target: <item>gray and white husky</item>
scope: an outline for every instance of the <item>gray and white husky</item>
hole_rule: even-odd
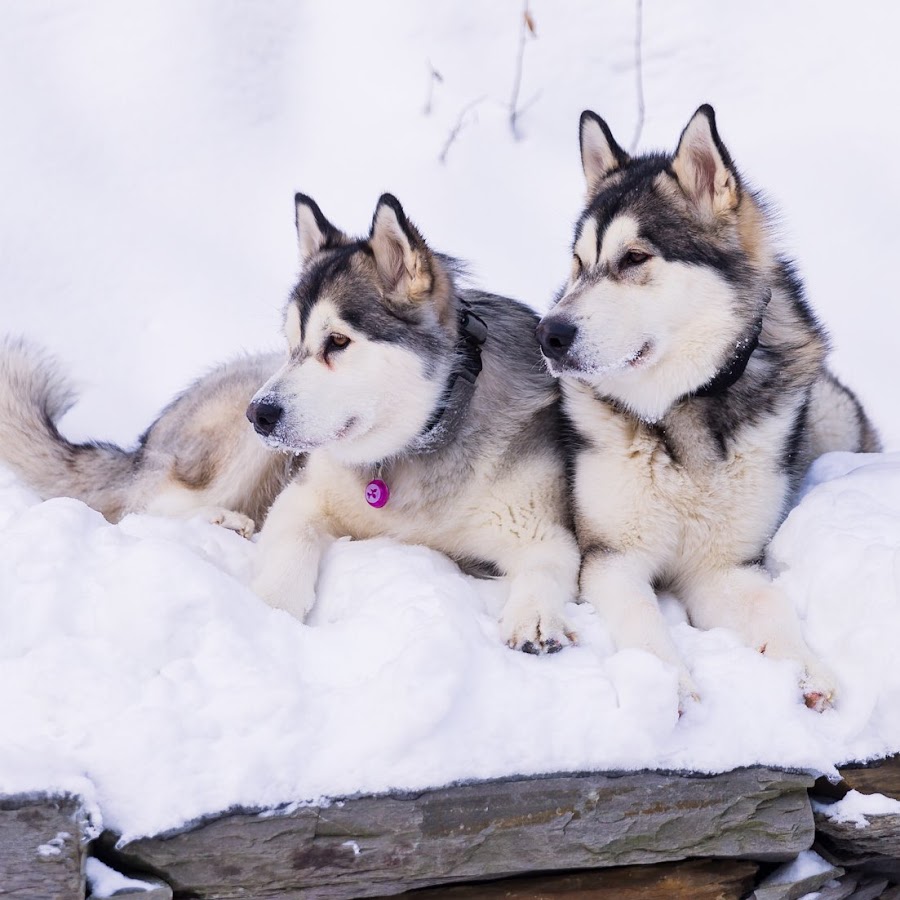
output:
[[[536,331],[550,371],[562,379],[565,411],[573,429],[572,470],[576,530],[582,555],[581,594],[603,613],[619,645],[647,649],[679,668],[682,700],[696,692],[691,677],[679,659],[657,605],[655,590],[665,587],[681,598],[693,623],[701,628],[728,627],[768,656],[796,659],[804,666],[801,683],[807,704],[820,709],[832,701],[835,680],[805,644],[796,613],[762,566],[766,545],[786,513],[797,485],[811,460],[827,450],[876,451],[880,442],[855,396],[826,369],[827,338],[807,305],[794,267],[774,250],[763,204],[742,180],[718,134],[712,107],[702,106],[684,129],[675,153],[629,157],[615,141],[606,123],[590,111],[581,115],[580,140],[588,201],[576,225],[570,279]]]
[[[313,605],[320,554],[329,538],[386,536],[435,548],[472,567],[484,567],[509,577],[510,593],[501,618],[501,637],[512,647],[530,652],[554,652],[572,640],[563,605],[576,595],[579,561],[565,486],[558,385],[544,370],[534,333],[538,316],[515,301],[459,287],[454,262],[431,251],[392,195],[380,198],[368,237],[352,240],[328,222],[311,198],[298,194],[295,201],[302,273],[284,312],[289,355],[245,358],[213,372],[172,403],[131,452],[106,444],[72,444],[61,435],[55,423],[72,402],[72,391],[54,363],[33,347],[11,340],[0,346],[0,457],[45,497],[65,495],[81,498],[114,521],[129,512],[200,515],[249,535],[262,520],[255,588],[268,603],[303,618]]]
[[[457,287],[453,261],[432,251],[391,194],[380,197],[368,237],[352,240],[328,222],[312,199],[298,194],[295,207],[303,272],[286,308],[284,326],[290,349],[288,361],[257,393],[247,413],[258,433],[273,447],[307,455],[303,472],[276,498],[261,533],[259,573],[254,586],[263,598],[303,619],[314,602],[316,575],[324,542],[335,536],[366,538],[384,535],[433,547],[462,562],[485,563],[510,578],[510,594],[501,618],[501,636],[512,647],[532,652],[558,650],[572,639],[564,617],[564,603],[575,596],[580,556],[571,529],[559,435],[558,385],[545,373],[534,334],[537,316],[515,301]]]
[[[277,495],[299,466],[292,455],[273,453],[261,445],[244,418],[244,410],[258,387],[283,362],[280,354],[248,356],[223,365],[196,382],[164,410],[131,451],[103,442],[72,443],[61,434],[56,424],[75,401],[75,391],[56,360],[36,346],[19,339],[0,340],[0,460],[14,470],[43,497],[68,496],[83,500],[113,522],[134,511],[181,517],[201,516],[249,537]]]

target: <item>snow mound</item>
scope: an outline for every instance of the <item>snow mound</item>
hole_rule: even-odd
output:
[[[503,581],[474,580],[437,552],[383,540],[334,542],[324,561],[319,600],[308,625],[267,607],[247,588],[256,546],[209,524],[131,515],[116,526],[74,499],[41,502],[8,472],[0,471],[0,777],[0,791],[78,789],[100,808],[105,825],[134,840],[237,805],[261,808],[392,789],[419,789],[467,779],[579,770],[679,769],[712,772],[758,763],[832,772],[834,764],[900,751],[900,670],[894,665],[900,621],[900,454],[826,457],[814,468],[806,495],[774,540],[771,553],[781,581],[801,612],[808,641],[841,678],[838,707],[820,716],[803,707],[796,664],[765,659],[724,630],[695,631],[672,598],[662,600],[674,638],[693,671],[704,700],[678,719],[675,672],[640,650],[614,651],[602,622],[588,605],[572,605],[570,611],[581,645],[546,658],[514,653],[501,645],[495,620],[507,590]]]

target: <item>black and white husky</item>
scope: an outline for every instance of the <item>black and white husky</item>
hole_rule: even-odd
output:
[[[289,347],[287,359],[268,356],[238,360],[200,380],[165,411],[132,452],[104,444],[72,444],[59,433],[55,423],[73,399],[68,384],[51,360],[25,343],[8,341],[0,347],[0,456],[45,496],[69,495],[83,499],[114,521],[132,511],[185,515],[199,514],[248,535],[262,521],[256,589],[269,604],[303,618],[313,605],[320,554],[329,538],[386,536],[435,548],[466,564],[508,575],[511,590],[500,623],[502,639],[517,650],[554,652],[571,641],[563,606],[576,595],[579,560],[565,488],[558,385],[545,371],[534,334],[538,316],[515,301],[459,287],[452,260],[431,251],[392,195],[379,200],[369,236],[352,240],[328,222],[312,199],[298,194],[295,204],[302,272],[285,310],[284,328]]]
[[[648,649],[679,668],[683,698],[696,690],[673,645],[657,605],[655,591],[665,587],[680,596],[695,626],[734,628],[748,644],[771,656],[796,659],[803,665],[802,686],[808,705],[820,708],[830,702],[835,686],[831,675],[807,647],[793,609],[761,565],[767,543],[786,513],[794,491],[811,459],[828,450],[875,451],[879,442],[857,399],[826,369],[827,338],[806,303],[794,268],[773,249],[763,206],[742,180],[717,132],[713,109],[703,105],[690,120],[674,153],[631,157],[618,146],[605,122],[590,111],[582,115],[580,133],[582,162],[587,181],[587,204],[576,224],[570,280],[536,331],[550,371],[562,379],[565,411],[573,427],[572,473],[576,529],[583,558],[580,580],[582,596],[603,612],[619,645]]]

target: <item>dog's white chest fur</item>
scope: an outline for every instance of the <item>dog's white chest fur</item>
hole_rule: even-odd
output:
[[[582,546],[592,540],[614,550],[641,553],[654,577],[677,581],[694,569],[735,565],[757,558],[780,519],[788,487],[787,477],[773,462],[773,455],[783,444],[789,413],[764,418],[757,426],[746,426],[730,441],[725,454],[710,439],[708,445],[700,442],[708,431],[692,427],[690,411],[668,422],[666,433],[641,423],[595,399],[579,385],[566,391],[567,408],[579,431],[590,438],[591,447],[577,453],[575,470],[575,503]]]
[[[531,546],[558,539],[559,521],[565,516],[564,481],[560,465],[540,456],[521,461],[515,470],[508,473],[503,467],[487,466],[464,482],[457,478],[440,479],[440,467],[425,462],[412,468],[414,464],[351,472],[326,454],[312,454],[304,478],[304,491],[314,497],[334,534],[349,535],[356,539],[389,536],[404,542],[430,545],[457,558],[503,560],[507,554],[502,547],[511,540]],[[383,478],[391,493],[388,503],[379,509],[369,505],[365,498],[366,484],[374,477]]]

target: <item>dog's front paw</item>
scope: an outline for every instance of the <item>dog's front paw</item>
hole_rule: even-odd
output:
[[[227,529],[235,532],[245,538],[249,539],[254,534],[256,527],[254,520],[243,514],[229,509],[222,508],[211,512],[209,518],[211,524],[218,525]]]
[[[313,607],[315,600],[314,585],[305,584],[303,579],[296,580],[284,577],[284,573],[274,574],[263,571],[254,580],[252,586],[253,591],[269,606],[275,609],[284,610],[302,622]]]
[[[542,609],[536,606],[529,609],[505,609],[500,621],[501,637],[510,648],[531,654],[554,653],[575,642],[578,638],[561,613]]]
[[[822,712],[833,707],[836,693],[836,681],[831,672],[819,662],[807,661],[800,681],[800,685],[805,705],[816,712]]]

